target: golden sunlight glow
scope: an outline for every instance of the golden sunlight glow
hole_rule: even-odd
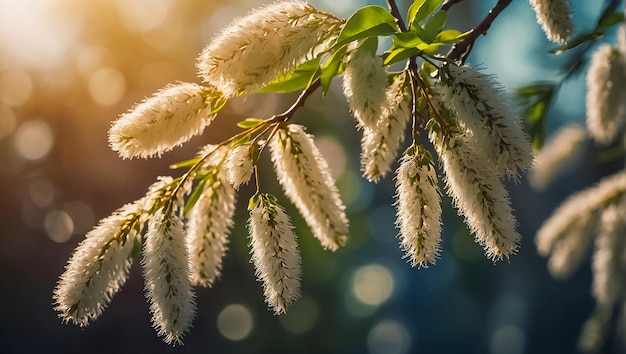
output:
[[[62,243],[68,241],[73,233],[74,227],[73,222],[71,218],[68,214],[61,210],[55,210],[50,212],[46,215],[44,219],[44,223],[45,229],[48,235],[51,240],[58,243]]]
[[[0,102],[10,107],[17,107],[23,105],[31,97],[33,86],[30,76],[26,72],[19,70],[11,70],[13,71],[0,72]]]
[[[32,121],[27,121],[20,125],[15,134],[14,146],[19,155],[29,160],[37,160],[46,156],[52,148],[54,139],[52,130],[46,122],[38,120],[30,120]]]
[[[118,69],[110,67],[103,67],[94,72],[89,79],[89,92],[93,100],[98,104],[102,106],[110,106],[115,104],[123,98],[126,90],[126,82],[123,74]]]

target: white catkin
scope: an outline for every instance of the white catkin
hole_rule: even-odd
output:
[[[61,276],[53,295],[56,310],[65,322],[71,321],[80,326],[85,326],[100,315],[110,302],[112,297],[118,292],[127,279],[132,261],[132,251],[135,243],[139,238],[138,221],[142,212],[136,203],[126,205],[119,209],[110,216],[101,220],[97,226],[87,234],[85,238],[78,246],[69,261],[64,272]]]
[[[351,111],[358,123],[358,128],[365,127],[375,130],[378,123],[383,120],[384,112],[388,106],[388,98],[385,89],[387,85],[387,76],[385,67],[382,58],[369,50],[360,48],[353,51],[350,55],[345,67],[343,75],[343,91]]]
[[[623,127],[626,116],[626,80],[624,72],[625,64],[619,52],[608,44],[600,45],[592,57],[586,78],[587,88],[586,102],[587,108],[587,127],[592,137],[601,144],[608,144],[614,141]]]
[[[239,189],[240,185],[247,183],[251,178],[253,171],[253,163],[251,153],[251,145],[247,144],[239,145],[235,147],[228,153],[224,168],[227,172],[227,177],[228,181],[235,189]]]
[[[265,298],[268,305],[273,308],[276,314],[284,313],[289,305],[300,296],[301,257],[298,250],[297,239],[289,219],[282,207],[261,197],[262,199],[259,205],[252,209],[250,213],[249,225],[251,233],[250,240],[252,259],[256,269],[256,275],[263,284]]]
[[[550,217],[545,221],[537,232],[535,241],[537,247],[538,253],[544,256],[548,255],[554,246],[576,221],[583,219],[589,219],[593,213],[603,207],[612,199],[622,196],[626,190],[626,172],[621,172],[605,178],[596,185],[576,193],[572,195],[556,209]]]
[[[326,249],[335,250],[346,243],[348,232],[348,221],[343,204],[327,163],[313,142],[313,137],[306,133],[302,125],[291,124],[278,131],[269,143],[272,159],[278,179],[285,193],[296,206],[316,237]]]
[[[551,41],[563,44],[567,41],[567,37],[574,32],[574,28],[571,17],[571,12],[569,2],[568,0],[530,0],[531,5],[536,14],[537,21],[541,26],[547,37]]]
[[[597,223],[597,218],[593,215],[588,215],[576,220],[570,227],[559,239],[553,246],[548,261],[548,269],[555,278],[565,278],[571,275],[579,266],[585,258],[589,249]]]
[[[623,291],[624,282],[622,269],[624,260],[624,237],[626,229],[626,210],[622,202],[608,207],[602,212],[599,225],[599,231],[595,243],[595,248],[592,260],[593,282],[592,284],[593,294],[597,302],[611,305],[615,305],[619,299]]]
[[[600,351],[605,342],[614,309],[613,307],[605,304],[596,304],[594,311],[590,317],[584,323],[577,345],[581,352],[588,353],[596,353]]]
[[[520,236],[515,229],[516,223],[507,192],[490,162],[484,156],[484,152],[471,140],[464,136],[451,137],[449,145],[441,150],[441,144],[434,140],[434,145],[440,147],[439,153],[442,161],[445,174],[446,190],[453,200],[455,206],[465,218],[465,222],[475,236],[476,241],[484,247],[487,258],[494,260],[500,260],[516,253]]]
[[[341,22],[331,15],[320,11],[302,1],[278,1],[252,11],[245,16],[235,20],[210,42],[199,56],[197,66],[199,74],[207,82],[221,90],[228,97],[238,94],[255,92],[283,74],[328,48],[330,41],[338,35]]]
[[[205,127],[211,123],[216,115],[211,113],[217,101],[221,100],[221,93],[212,88],[205,87],[190,83],[181,83],[166,87],[119,117],[112,125],[109,131],[109,143],[112,149],[124,158],[140,157],[145,158],[158,156],[184,143],[194,136],[202,133]]]
[[[161,208],[150,220],[145,238],[142,261],[144,272],[146,297],[149,300],[153,326],[166,343],[182,343],[182,337],[189,328],[195,315],[195,301],[190,281],[190,274],[188,260],[188,252],[186,247],[182,220],[171,211],[167,216]]]
[[[623,66],[624,70],[624,74],[626,77],[626,24],[623,24],[619,26],[617,34],[617,48],[621,54],[622,58]]]
[[[508,108],[501,93],[502,89],[494,79],[473,68],[466,66],[459,67],[454,65],[449,65],[450,77],[449,82],[439,86],[439,93],[442,101],[457,118],[460,124],[487,155],[493,166],[500,176],[504,175],[516,179],[520,171],[527,170],[532,165],[534,157],[530,139],[522,128],[521,119]]]
[[[398,149],[404,138],[405,129],[410,117],[410,97],[407,95],[404,75],[400,75],[386,91],[387,102],[381,118],[375,128],[365,127],[363,131],[363,137],[361,143],[361,166],[364,177],[371,181],[377,182],[391,170],[391,166],[397,156]]]
[[[584,145],[583,143],[587,137],[587,132],[585,128],[577,124],[570,124],[560,130],[549,139],[536,156],[535,162],[529,171],[528,177],[531,186],[537,190],[544,190],[560,173],[574,162],[582,152]]]
[[[234,223],[234,215],[236,207],[236,193],[232,186],[228,183],[225,170],[219,168],[218,164],[222,154],[226,152],[226,148],[222,148],[209,157],[203,167],[209,175],[204,185],[203,190],[195,205],[189,212],[187,226],[187,246],[189,251],[190,277],[192,284],[208,287],[212,285],[216,278],[220,276],[222,267],[222,261],[227,249],[229,235]],[[203,150],[213,150],[215,146],[209,146]]]
[[[422,154],[416,154],[414,149],[413,152],[403,155],[399,167],[396,172],[396,186],[397,192],[396,197],[397,217],[396,224],[400,231],[400,245],[411,265],[427,268],[429,264],[434,264],[440,252],[441,232],[441,213],[440,196],[437,184],[437,176],[435,168],[430,161],[423,161],[424,157]]]

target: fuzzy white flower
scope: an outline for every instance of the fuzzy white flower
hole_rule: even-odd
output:
[[[591,60],[586,79],[587,87],[586,103],[587,107],[587,127],[592,137],[600,143],[607,144],[615,140],[624,125],[626,118],[626,78],[624,73],[625,65],[622,57],[617,50],[605,44],[598,47]]]
[[[224,167],[227,172],[228,181],[236,190],[241,185],[248,182],[251,178],[253,171],[253,163],[251,153],[252,146],[248,144],[238,145],[229,152],[226,159]]]
[[[457,118],[461,126],[469,133],[471,137],[485,152],[492,165],[500,176],[507,175],[512,178],[517,178],[520,170],[527,170],[533,163],[533,153],[529,137],[523,130],[520,118],[507,107],[501,93],[501,88],[490,76],[482,74],[477,70],[467,66],[448,65],[450,76],[448,82],[438,87],[443,102]]]
[[[583,143],[587,137],[587,131],[582,127],[576,124],[570,124],[557,132],[549,139],[536,156],[535,162],[529,172],[529,181],[532,187],[538,190],[543,190],[552,182],[557,175],[570,165],[578,158],[584,147]]]
[[[541,26],[547,37],[550,41],[562,44],[566,42],[568,36],[573,33],[574,27],[571,18],[571,12],[569,2],[568,0],[530,0],[531,5],[536,14],[537,21]]]
[[[343,75],[343,91],[351,111],[357,120],[359,128],[364,127],[375,129],[379,121],[383,119],[384,112],[388,106],[388,100],[385,88],[387,85],[387,73],[382,58],[377,55],[369,49],[357,48],[350,55],[345,67]]]
[[[597,224],[597,218],[593,215],[582,215],[579,219],[575,220],[571,226],[560,238],[553,246],[548,261],[548,269],[555,278],[563,278],[567,277],[577,269],[584,259],[592,240],[593,233]]]
[[[556,209],[552,215],[545,221],[538,231],[536,237],[536,243],[538,252],[542,255],[547,255],[565,234],[578,227],[577,221],[590,219],[593,213],[607,205],[611,200],[623,196],[626,191],[626,172],[621,172],[614,175],[607,177],[601,181],[595,186],[588,188],[572,195]]]
[[[626,211],[623,204],[619,204],[609,206],[603,211],[601,215],[599,231],[595,244],[595,248],[592,261],[593,281],[593,295],[599,303],[615,305],[624,289],[623,273],[622,269],[624,261],[624,236],[626,229]]]
[[[224,102],[219,92],[212,88],[200,86],[192,83],[181,83],[167,87],[120,116],[112,125],[109,131],[109,141],[111,148],[124,158],[140,157],[144,158],[158,156],[188,141],[191,137],[202,133],[205,127],[209,125],[216,115],[211,112]]]
[[[622,59],[624,63],[624,71],[625,69],[624,75],[626,75],[626,24],[623,24],[619,26],[617,34],[617,48],[621,54],[622,55]]]
[[[423,148],[416,152],[417,148],[413,148],[412,152],[402,156],[399,168],[396,173],[396,193],[397,219],[396,224],[400,231],[400,244],[412,266],[427,267],[429,263],[434,264],[440,252],[441,230],[441,209],[436,170]]]
[[[182,337],[190,326],[195,313],[195,306],[194,295],[191,288],[187,249],[185,243],[182,220],[170,210],[168,215],[160,208],[150,220],[145,238],[142,263],[144,270],[146,296],[150,303],[153,326],[158,330],[158,334],[164,336],[165,343],[182,343]]]
[[[438,138],[431,134],[434,145],[440,149],[439,154],[443,163],[447,193],[452,197],[455,207],[459,208],[459,213],[464,215],[466,223],[475,237],[476,241],[484,247],[487,257],[494,260],[499,260],[516,253],[520,236],[515,229],[516,221],[513,215],[508,194],[490,161],[484,157],[485,153],[476,145],[474,141],[464,136],[451,137],[448,146],[443,146]]]
[[[71,321],[81,326],[86,326],[91,320],[95,320],[102,312],[127,279],[132,261],[132,251],[135,243],[139,238],[139,220],[141,212],[137,204],[133,203],[124,206],[100,222],[86,237],[78,246],[67,264],[65,272],[61,275],[58,285],[54,291],[55,309],[59,312],[59,316],[66,322]]]
[[[269,145],[276,173],[285,193],[296,206],[311,229],[315,237],[319,239],[324,248],[335,250],[347,242],[348,226],[348,221],[343,204],[327,163],[313,142],[313,137],[305,132],[302,125],[290,124],[286,128],[280,129],[270,141]]]
[[[386,91],[387,102],[384,106],[383,114],[374,128],[365,126],[362,140],[361,163],[363,174],[368,180],[377,182],[389,172],[394,161],[397,155],[398,149],[404,138],[405,129],[410,117],[410,98],[405,90],[405,76],[400,74]]]
[[[273,308],[276,314],[284,313],[288,305],[299,297],[300,291],[301,260],[295,235],[289,219],[282,207],[272,200],[272,196],[261,195],[259,204],[250,211],[249,227],[251,232],[250,242],[252,257],[256,270],[257,277],[264,283],[264,293],[267,304]]]
[[[585,353],[595,353],[600,352],[605,342],[608,331],[614,310],[613,306],[602,304],[597,304],[591,316],[586,320],[577,343],[580,350]]]
[[[224,147],[208,159],[203,168],[208,176],[197,188],[203,189],[195,205],[188,214],[187,233],[187,246],[189,251],[190,279],[193,284],[210,287],[221,272],[223,258],[227,249],[228,239],[233,222],[236,204],[235,190],[227,181],[226,172],[217,166],[221,157],[220,152],[224,152]],[[204,148],[205,151],[215,147]]]
[[[330,40],[338,34],[341,22],[333,16],[318,10],[302,1],[279,1],[254,10],[245,16],[234,21],[210,42],[198,58],[197,69],[204,80],[219,89],[228,97],[238,94],[254,92],[266,85],[276,78],[328,48]]]

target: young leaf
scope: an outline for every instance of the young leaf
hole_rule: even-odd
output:
[[[347,21],[344,27],[340,33],[334,46],[335,47],[341,46],[348,43],[356,40],[374,36],[381,36],[393,34],[398,31],[395,19],[388,10],[380,6],[370,5],[357,10]]]
[[[243,129],[248,129],[253,128],[264,122],[264,120],[256,118],[247,118],[243,121],[237,122],[237,126]]]
[[[260,92],[291,92],[306,89],[319,74],[319,68],[320,58],[315,58],[304,63],[297,67],[293,71],[281,76],[263,88]]]
[[[195,205],[198,200],[202,194],[207,180],[211,178],[211,176],[206,177],[200,180],[200,181],[191,194],[188,199],[184,206],[184,214],[186,217],[191,210]]]
[[[399,48],[410,48],[415,47],[419,44],[424,42],[416,32],[402,32],[400,33],[396,33],[393,37],[393,43],[394,47]]]
[[[419,0],[415,1],[409,10],[409,14],[408,19],[410,29],[413,30],[417,27],[419,27],[419,23],[435,11],[441,4],[444,0]]]
[[[169,167],[170,169],[189,168],[195,165],[200,159],[201,158],[193,158],[191,159],[175,163],[170,165]]]
[[[347,50],[345,45],[338,50],[322,65],[322,69],[320,79],[322,90],[322,94],[325,96],[329,89],[332,78],[336,76],[340,72],[343,58]]]
[[[409,48],[396,48],[387,53],[386,57],[384,59],[384,65],[390,65],[403,60],[419,54],[422,51],[416,47],[411,47]],[[426,46],[428,45],[424,43],[420,43],[418,46],[424,45]]]
[[[437,34],[436,39],[435,37],[435,42],[442,43],[456,43],[460,42],[472,32],[472,30],[462,33],[457,30],[451,29],[449,30],[445,30]]]

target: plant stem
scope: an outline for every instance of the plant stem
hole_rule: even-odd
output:
[[[485,35],[493,22],[500,14],[503,10],[511,4],[512,0],[498,0],[497,4],[489,12],[486,16],[463,41],[455,45],[448,54],[448,58],[457,62],[464,63],[471,51],[475,42],[481,35]]]
[[[296,111],[303,106],[306,101],[310,95],[316,91],[321,85],[321,81],[318,77],[307,89],[303,90],[291,107],[284,112],[275,116],[271,118],[271,121],[276,122],[285,122],[292,118]]]
[[[465,1],[463,0],[447,0],[443,3],[442,8],[442,10],[448,11],[452,6],[460,2]]]
[[[395,19],[399,29],[403,32],[407,32],[407,28],[402,18],[395,0],[387,0],[387,4],[391,14],[393,15]]]

